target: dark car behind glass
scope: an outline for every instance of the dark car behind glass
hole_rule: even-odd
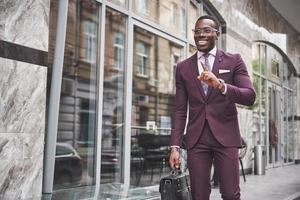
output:
[[[59,188],[72,185],[79,185],[80,181],[82,177],[82,160],[81,158],[76,151],[72,146],[66,143],[57,143],[56,148],[55,165],[54,180],[54,184],[55,188]]]

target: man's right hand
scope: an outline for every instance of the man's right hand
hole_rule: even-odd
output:
[[[169,161],[170,166],[172,169],[176,169],[174,168],[179,169],[180,167],[180,157],[179,148],[175,147],[171,147],[171,149]]]

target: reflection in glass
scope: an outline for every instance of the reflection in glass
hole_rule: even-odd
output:
[[[257,96],[256,101],[253,107],[253,111],[254,125],[261,128],[261,133],[263,134],[264,144],[268,144],[267,156],[268,154],[268,164],[271,166],[275,166],[283,162],[287,163],[293,161],[293,148],[294,143],[293,140],[294,136],[293,129],[293,122],[292,109],[293,105],[288,105],[293,103],[292,89],[293,85],[292,73],[282,55],[274,48],[266,44],[260,43],[256,43],[253,47],[252,55],[253,59],[252,61],[253,77],[253,83]],[[268,92],[265,91],[266,86],[266,82],[268,82]],[[257,120],[261,122],[261,126],[259,126]],[[267,105],[269,113],[266,113]],[[270,119],[267,124],[266,119]],[[261,121],[257,119],[261,117]],[[260,109],[259,113],[256,111]],[[256,133],[255,129],[254,133]],[[267,100],[268,95],[268,102]]]
[[[196,3],[193,3],[193,1],[190,1],[189,9],[188,13],[189,17],[188,30],[189,43],[194,44],[194,35],[192,31],[192,29],[196,28],[195,27],[195,23],[196,21],[200,16],[200,12]]]
[[[114,60],[115,64],[114,67],[119,70],[123,70],[124,60],[124,34],[120,32],[115,32],[114,35]]]
[[[259,49],[260,45],[258,44],[254,45],[253,44],[252,53],[252,68],[254,72],[260,73],[260,64],[259,53]]]
[[[281,126],[280,126],[282,121],[281,118],[281,98],[280,100],[281,91],[277,90],[275,90],[275,98],[274,107],[276,126],[275,126],[277,130],[277,135],[275,134],[272,135],[273,139],[272,138],[275,148],[275,163],[279,163],[281,160],[281,149],[282,151],[281,144],[281,134],[282,134],[281,130]]]
[[[261,87],[260,82],[260,77],[254,74],[253,75],[253,84],[256,94],[256,99],[253,106],[252,105],[253,115],[253,144],[258,144],[260,143],[259,139],[260,129],[261,128],[260,123],[260,87]]]
[[[96,114],[97,78],[97,57],[98,53],[97,48],[99,20],[99,4],[93,1],[87,1],[75,0],[69,2],[67,30],[66,43],[64,61],[61,94],[59,116],[57,142],[56,149],[54,189],[94,184],[95,178],[94,174],[95,162],[95,130]],[[50,38],[54,37],[56,31],[50,31]],[[52,6],[57,7],[57,1],[51,1]],[[56,12],[54,8],[53,12]]]
[[[283,137],[284,141],[283,156],[285,164],[287,161],[288,163],[288,158],[287,160],[288,154],[288,96],[287,92],[288,93],[287,89],[284,89],[283,104]]]
[[[260,142],[263,146],[264,145],[266,144],[267,130],[267,111],[267,97],[266,84],[266,80],[263,78],[261,78],[261,106],[260,110],[261,124],[261,133],[263,137],[262,137]]]
[[[288,154],[288,162],[293,162],[294,158],[294,120],[293,116],[294,110],[294,103],[293,105],[294,99],[293,101],[294,96],[292,91],[288,91],[288,96],[287,94],[288,101],[287,99],[288,107],[287,115],[288,125],[288,133],[287,131],[288,142],[287,140],[288,146],[287,152]]]
[[[101,130],[102,138],[101,163],[101,184],[108,183],[122,183],[123,152],[124,124],[124,95],[125,53],[126,23],[126,18],[119,12],[107,9],[106,13],[105,34],[105,49],[104,72],[103,99],[102,132]]]
[[[185,4],[185,0],[166,0],[162,1],[154,0],[133,0],[132,6],[134,12],[140,16],[157,23],[165,28],[172,34],[181,36],[185,36],[186,17]]]
[[[120,6],[121,6],[125,8],[127,8],[128,4],[128,0],[106,0]]]
[[[269,154],[269,164],[276,164],[280,162],[281,160],[281,139],[280,141],[281,133],[281,125],[280,127],[281,121],[280,98],[280,91],[276,89],[273,84],[273,87],[269,87],[268,89],[269,101],[269,148],[268,146]]]
[[[174,43],[151,33],[135,26],[134,31],[133,83],[132,90],[132,126],[131,137],[132,135],[131,148],[132,152],[131,159],[131,185],[147,186],[157,184],[164,172],[169,172],[167,161],[168,152],[167,148],[169,145],[171,122],[171,114],[174,103],[175,93],[175,71],[177,62],[181,59],[183,48]]]
[[[267,58],[266,56],[267,46],[262,44],[258,46],[260,46],[260,63],[261,73],[262,75],[266,75],[267,71]]]
[[[136,51],[138,61],[137,66],[138,66],[137,73],[142,76],[148,76],[149,58],[149,48],[147,44],[143,42],[138,42],[137,45],[137,53]]]

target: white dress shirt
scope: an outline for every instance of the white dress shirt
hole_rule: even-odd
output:
[[[203,71],[203,69],[200,62],[204,65],[205,61],[204,52],[197,51],[197,61],[199,76]],[[213,69],[213,67],[215,60],[217,50],[216,45],[212,50],[208,52],[208,61],[210,65],[210,71],[214,70]],[[224,92],[221,93],[225,95],[227,91],[227,86],[228,85],[224,84],[225,88],[224,86]]]

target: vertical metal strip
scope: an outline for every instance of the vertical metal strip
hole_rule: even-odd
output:
[[[126,194],[129,190],[130,186],[130,169],[131,153],[130,155],[131,149],[131,120],[132,98],[132,83],[133,61],[133,45],[134,41],[133,37],[134,31],[133,22],[131,14],[132,8],[132,2],[133,1],[129,0],[129,13],[127,25],[127,45],[126,45],[128,50],[127,53],[127,61],[126,73],[126,77],[125,102],[125,119],[124,124],[125,122],[124,128],[125,126],[124,147],[124,167],[123,171],[124,177],[124,191],[122,191]]]
[[[55,159],[56,145],[58,125],[59,110],[60,100],[61,87],[63,66],[65,45],[66,33],[67,22],[68,8],[68,0],[60,0],[58,4],[57,26],[56,31],[56,38],[53,64],[50,91],[49,98],[48,117],[45,147],[44,157],[43,180],[43,185],[42,192],[45,194],[51,194],[53,191],[53,185],[54,173]]]
[[[100,34],[100,38],[98,43],[99,49],[99,56],[98,60],[99,66],[98,70],[99,70],[98,82],[97,111],[97,119],[96,140],[96,181],[95,198],[97,198],[99,194],[100,190],[101,179],[101,163],[102,141],[102,125],[103,103],[103,95],[104,73],[104,62],[105,50],[104,52],[105,46],[105,33],[106,11],[106,5],[104,2],[101,7],[101,12],[99,16],[100,18],[100,25],[98,30]]]
[[[192,31],[190,30],[189,29],[189,15],[188,13],[190,5],[190,0],[186,0],[185,3],[185,14],[186,12],[185,20],[186,24],[185,26],[186,32],[185,37],[186,41],[185,42],[184,51],[183,58],[180,59],[187,58],[189,54],[189,31]]]

